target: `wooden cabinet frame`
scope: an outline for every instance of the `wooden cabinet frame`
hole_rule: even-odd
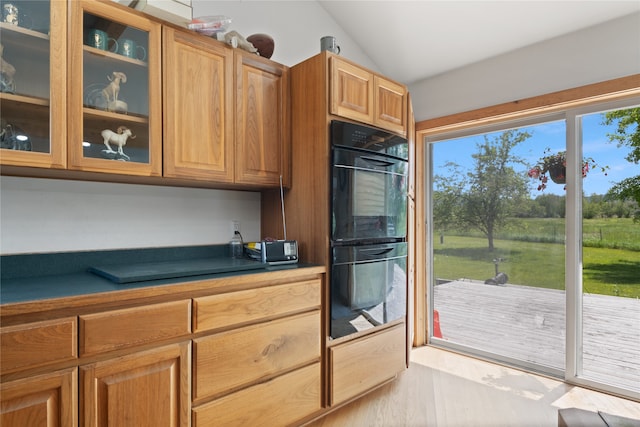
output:
[[[128,12],[126,8],[121,8],[108,3],[84,0],[70,1],[70,12],[71,20],[68,43],[70,63],[70,96],[68,164],[69,169],[106,173],[148,176],[161,176],[162,166],[161,55],[161,25],[140,15]],[[84,108],[84,26],[83,21],[85,12],[113,22],[133,27],[148,33],[148,48],[146,65],[148,72],[148,123],[145,119],[130,118],[126,115]],[[149,159],[148,163],[127,162],[104,159],[85,157],[83,153],[83,139],[85,123],[85,116],[90,113],[96,116],[96,121],[101,115],[106,127],[115,131],[119,117],[122,123],[138,123],[148,131],[148,139]],[[105,51],[105,57],[124,62],[129,59]],[[110,70],[105,70],[105,76],[109,75]],[[130,80],[127,85],[135,85]]]
[[[68,80],[67,71],[67,54],[66,45],[68,24],[67,15],[67,2],[51,0],[50,7],[50,21],[51,25],[49,37],[50,54],[49,59],[49,67],[50,85],[49,100],[40,102],[17,95],[0,93],[0,100],[22,103],[26,106],[30,105],[37,108],[48,107],[49,111],[49,121],[50,153],[20,151],[1,149],[0,154],[0,164],[4,165],[19,166],[27,165],[31,167],[44,168],[64,169],[67,165],[67,84]],[[33,113],[25,107],[25,115]]]

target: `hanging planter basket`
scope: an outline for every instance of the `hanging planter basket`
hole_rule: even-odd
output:
[[[566,184],[566,167],[561,164],[554,164],[549,166],[548,170],[549,176],[554,183],[559,184]]]

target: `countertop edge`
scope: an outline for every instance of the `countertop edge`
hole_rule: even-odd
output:
[[[216,274],[141,283],[134,287],[114,284],[107,289],[98,292],[67,295],[52,298],[36,299],[0,304],[0,320],[4,326],[9,318],[33,315],[34,320],[38,320],[38,314],[56,312],[63,316],[68,312],[75,314],[79,308],[121,306],[127,302],[142,301],[146,303],[150,303],[177,298],[190,298],[202,295],[219,293],[237,290],[244,288],[274,284],[294,277],[303,280],[307,277],[311,278],[320,274],[326,273],[326,268],[320,265],[302,264],[296,264],[295,266],[271,267],[261,270],[254,270],[230,274]],[[55,280],[64,280],[65,276],[60,276]]]

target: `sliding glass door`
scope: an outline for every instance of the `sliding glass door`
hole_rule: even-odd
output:
[[[544,159],[566,151],[564,119],[552,117],[543,123],[529,124],[525,123],[502,129],[493,129],[432,142],[430,154],[433,167],[432,215],[433,233],[432,305],[436,323],[432,341],[534,369],[554,373],[563,372],[565,361],[565,232],[564,183],[554,184],[544,166]]]
[[[640,150],[639,110],[630,102],[585,110],[566,111],[553,116],[537,117],[518,122],[430,137],[426,142],[427,186],[430,190],[426,208],[429,231],[428,295],[430,343],[566,378],[574,382],[628,395],[640,395],[640,198]]]
[[[640,158],[640,130],[638,126],[640,108],[631,108],[591,111],[581,114],[570,115],[568,119],[575,124],[578,147],[582,149],[582,158],[578,165],[585,178],[578,181],[582,188],[580,205],[575,215],[580,218],[581,255],[579,269],[581,280],[576,280],[575,299],[575,316],[576,352],[569,364],[568,377],[588,385],[599,384],[612,391],[627,390],[629,394],[640,398],[640,210],[638,204],[640,196],[640,166],[636,163]],[[595,179],[588,179],[593,174]]]

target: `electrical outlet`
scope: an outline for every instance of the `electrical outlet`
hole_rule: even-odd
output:
[[[235,234],[235,232],[240,232],[240,221],[236,220],[232,220],[231,224],[232,228],[232,234]]]

